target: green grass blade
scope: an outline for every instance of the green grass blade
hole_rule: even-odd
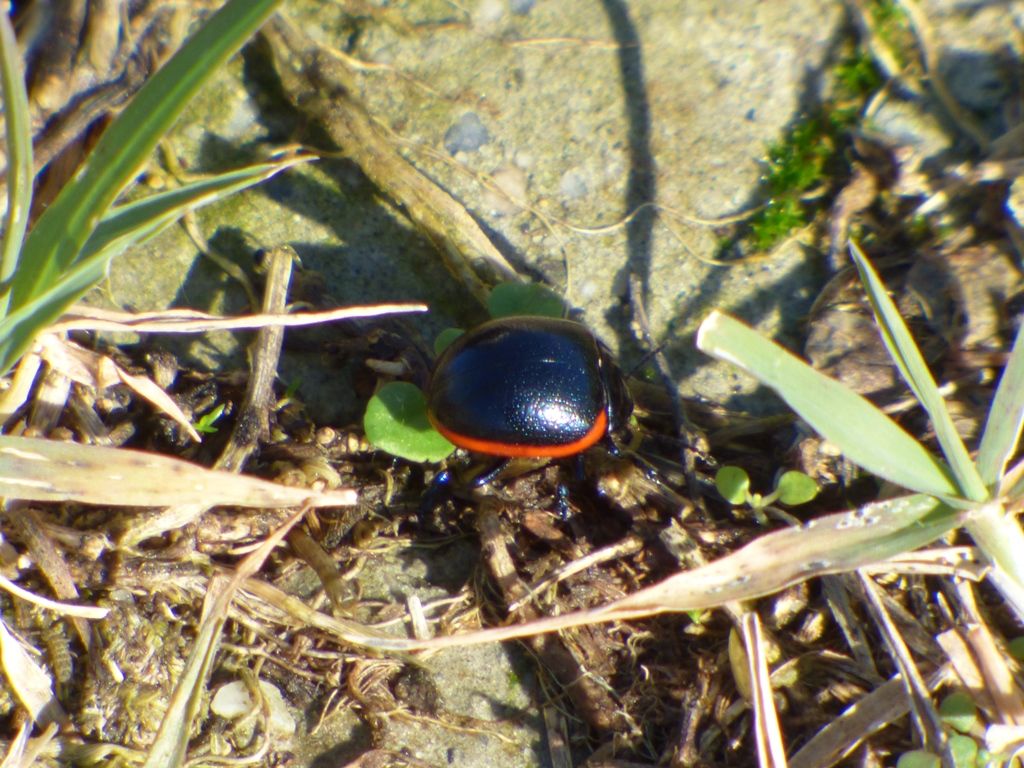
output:
[[[59,279],[61,272],[74,262],[97,224],[116,197],[144,166],[157,142],[172,126],[195,93],[259,27],[281,0],[230,0],[207,21],[163,67],[148,80],[114,122],[104,132],[81,172],[69,182],[33,228],[25,242],[21,262],[29,267],[18,270],[13,281],[12,306],[18,310]]]
[[[851,241],[850,250],[873,308],[877,324],[889,353],[916,397],[930,417],[940,446],[960,489],[960,495],[973,501],[984,501],[988,496],[986,488],[957,430],[925,361],[880,278],[857,245]]]
[[[977,459],[977,467],[982,480],[991,489],[1001,480],[1006,465],[1016,449],[1024,420],[1024,329],[1018,332],[1011,354],[999,382],[988,416],[980,444]]]
[[[77,299],[103,277],[111,259],[130,246],[143,242],[174,222],[187,211],[220,199],[260,182],[282,170],[310,158],[294,157],[276,162],[255,165],[199,181],[112,209],[99,224],[83,248],[81,258],[62,274],[61,278],[30,301],[0,320],[0,370],[5,370],[15,362],[40,329],[53,322]]]
[[[958,496],[958,489],[946,466],[886,415],[862,396],[815,370],[794,355],[737,320],[716,311],[703,322],[698,333],[697,347],[708,354],[736,365],[778,393],[812,428],[839,448],[847,458],[872,473],[910,490],[945,497]]]
[[[1024,550],[1024,529],[1014,514],[1008,512],[1000,502],[991,502],[977,506],[967,520],[966,527],[978,548],[992,565],[988,575],[1015,612],[1019,621],[1024,622],[1024,559],[1021,555]]]
[[[33,176],[32,140],[28,102],[20,53],[12,26],[6,13],[0,12],[0,82],[2,86],[7,156],[7,209],[4,216],[2,241],[0,245],[0,317],[4,314],[10,300],[9,284],[17,266],[31,207]]]
[[[252,165],[186,184],[178,188],[112,208],[100,222],[82,250],[76,264],[97,258],[106,263],[127,247],[141,243],[175,221],[187,212],[227,197],[261,182],[286,169],[310,160],[312,156],[299,156],[271,162]]]

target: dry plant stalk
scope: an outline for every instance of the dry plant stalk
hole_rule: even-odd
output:
[[[409,163],[361,105],[353,98],[345,65],[278,16],[262,31],[272,46],[283,88],[288,98],[322,127],[330,137],[386,195],[393,199],[442,256],[447,267],[482,304],[486,304],[490,284],[503,280],[519,280],[518,275],[463,206]]]

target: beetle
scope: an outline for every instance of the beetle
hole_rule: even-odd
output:
[[[514,316],[491,320],[460,336],[444,350],[435,364],[427,392],[428,417],[436,429],[457,447],[502,458],[559,458],[577,455],[603,440],[614,451],[614,434],[624,427],[634,407],[622,374],[608,350],[586,326],[570,320],[529,316]]]

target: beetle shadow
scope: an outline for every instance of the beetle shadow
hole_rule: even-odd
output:
[[[652,110],[648,98],[641,41],[626,0],[601,0],[617,43],[618,59],[628,136],[629,171],[624,202],[626,211],[635,214],[626,226],[626,259],[616,279],[616,287],[628,286],[625,295],[649,308],[651,296],[651,270],[654,229],[658,216],[655,206],[658,192],[655,160],[652,148]],[[732,313],[753,324],[780,311],[788,318],[799,317],[809,309],[813,298],[795,300],[795,285],[806,284],[806,277],[790,274],[775,277],[738,304],[729,301]],[[779,135],[784,135],[795,124],[822,104],[823,76],[827,63],[835,60],[848,33],[847,24],[838,24],[830,37],[823,69],[806,68],[803,75],[797,107],[790,122]],[[694,368],[708,360],[696,351],[693,336],[677,336],[666,339],[660,348],[668,360],[673,381],[678,386]],[[619,347],[624,361],[636,361],[647,353],[630,331],[632,310],[627,303],[608,312],[607,321],[619,334]],[[710,306],[726,289],[724,268],[702,274],[699,292],[699,306]],[[754,406],[764,410],[764,392],[751,396],[735,396],[728,405],[744,409]],[[692,314],[695,299],[675,310],[675,319],[666,325],[670,328],[685,325],[685,318]],[[764,201],[765,190],[758,185],[751,191],[743,210]]]
[[[770,280],[765,280],[740,301],[728,296],[728,267],[710,270],[702,274],[698,307],[707,307],[721,304],[729,306],[729,313],[754,327],[767,318],[775,316],[782,318],[774,340],[792,349],[802,349],[803,323],[819,290],[828,281],[823,257],[815,261],[812,254],[805,254],[809,257],[795,262],[788,273],[773,272]],[[786,136],[801,122],[822,108],[825,70],[837,59],[847,32],[844,25],[838,25],[823,58],[825,63],[821,68],[805,67],[802,75],[797,105],[792,117],[779,131],[779,136]],[[672,372],[677,384],[693,369],[712,360],[697,350],[694,336],[676,336],[664,340],[662,350],[674,367]],[[730,396],[723,405],[735,410],[754,413],[777,410],[784,406],[773,392],[763,386],[747,394],[737,393]],[[738,208],[749,211],[765,203],[769,195],[763,184],[757,183]],[[672,325],[680,326],[692,310],[690,306],[681,306]],[[818,288],[806,292],[807,282],[813,282]],[[806,272],[809,267],[817,273],[809,278]]]
[[[363,722],[359,722],[350,735],[344,740],[334,744],[313,757],[309,763],[310,768],[334,768],[340,765],[348,765],[355,761],[374,747],[374,736],[369,726]],[[311,717],[307,715],[307,729],[311,729],[318,724],[312,721]]]
[[[642,293],[640,299],[645,305],[650,295],[650,271],[653,227],[656,219],[656,212],[653,206],[657,192],[657,181],[651,141],[651,111],[647,96],[642,47],[637,29],[630,15],[628,4],[623,0],[600,0],[617,44],[619,70],[627,129],[627,152],[629,169],[625,191],[625,211],[637,213],[626,224],[626,261],[614,280],[615,286],[624,288],[623,295],[629,298],[632,290],[638,287]],[[612,327],[618,329],[618,347],[626,357],[637,358],[643,351],[629,330],[630,319],[628,306],[623,305],[609,313],[608,321]]]
[[[652,109],[648,100],[644,72],[643,49],[626,0],[601,0],[616,40],[628,137],[629,173],[625,196],[625,211],[637,213],[626,227],[626,258],[615,285],[630,287],[625,295],[646,301],[651,298],[650,282],[653,234],[658,212],[648,205],[656,201],[658,192],[652,144]],[[966,49],[946,48],[938,65],[954,95],[991,138],[1000,136],[1010,129],[1004,108],[1011,98],[1011,89],[1021,90],[1019,76],[1014,87],[1005,73],[1020,71],[1020,60],[1006,51],[984,52]],[[814,251],[788,273],[775,275],[738,302],[729,300],[730,312],[752,325],[777,315],[785,319],[776,339],[792,349],[802,350],[805,334],[804,321],[820,289],[834,273],[823,254]],[[819,112],[825,104],[826,78],[844,54],[844,46],[854,32],[848,15],[831,30],[820,66],[804,69],[798,95],[798,104],[788,124],[778,134],[785,137],[806,117]],[[930,94],[917,108],[935,118],[949,138],[949,150],[930,156],[920,172],[937,179],[951,163],[971,156],[975,149],[951,122]],[[709,360],[696,350],[692,336],[669,337],[661,347],[668,360],[675,384],[679,384],[693,368]],[[698,301],[681,304],[667,327],[682,326],[696,303],[701,307],[714,306],[717,297],[725,298],[727,270],[717,268],[702,275]],[[624,360],[637,359],[643,352],[630,332],[630,307],[623,305],[608,312],[608,323],[619,332],[619,348],[624,350]],[[731,396],[726,405],[742,410],[763,411],[779,401],[762,389],[752,394]],[[761,183],[753,186],[740,210],[748,210],[766,201],[769,192]],[[956,11],[966,16],[992,6],[987,0],[960,3]],[[976,221],[976,210],[961,211],[965,221]],[[641,296],[630,296],[633,289],[640,290]],[[1010,5],[1006,0],[996,0],[995,4]]]
[[[355,163],[347,159],[324,158],[317,162],[318,174],[287,174],[287,178],[277,177],[259,188],[263,193],[298,216],[330,229],[339,245],[326,247],[320,242],[291,242],[308,267],[324,271],[339,303],[418,301],[433,298],[437,308],[451,315],[445,323],[436,317],[425,320],[426,325],[438,331],[454,322],[466,328],[478,322],[483,309],[461,282],[452,278],[436,245],[407,218],[403,210],[369,179]],[[287,98],[263,40],[243,50],[243,82],[252,99],[260,104],[256,117],[269,134],[261,140],[282,143],[299,139],[310,146],[332,148],[336,146],[321,125],[305,122]],[[528,266],[506,238],[465,208],[495,247],[519,272],[540,280],[542,275]]]
[[[434,245],[414,227],[357,166],[349,160],[325,157],[298,172],[279,174],[253,188],[250,194],[261,195],[268,201],[282,210],[279,215],[309,222],[310,238],[289,237],[287,243],[296,251],[305,270],[323,275],[325,306],[367,304],[381,302],[422,302],[430,297],[454,315],[446,320],[428,315],[415,325],[427,339],[454,321],[467,326],[478,319],[480,307],[460,282],[451,279]],[[242,49],[242,83],[253,106],[253,119],[261,133],[243,144],[208,133],[204,136],[193,171],[210,173],[265,159],[267,146],[279,146],[300,141],[309,146],[331,148],[335,145],[317,124],[304,122],[301,112],[290,106],[263,40],[259,39]],[[190,306],[206,309],[225,287],[214,267],[197,258],[176,297]],[[218,251],[218,255],[229,259],[250,273],[253,244],[241,250]],[[280,243],[266,242],[261,247],[272,247]]]

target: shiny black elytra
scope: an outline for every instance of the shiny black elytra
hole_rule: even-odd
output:
[[[569,320],[521,316],[491,320],[457,338],[436,361],[427,395],[429,417],[436,429],[455,445],[476,452],[503,457],[564,457],[580,453],[623,426],[632,411],[632,402],[621,374],[610,353],[585,326]]]

